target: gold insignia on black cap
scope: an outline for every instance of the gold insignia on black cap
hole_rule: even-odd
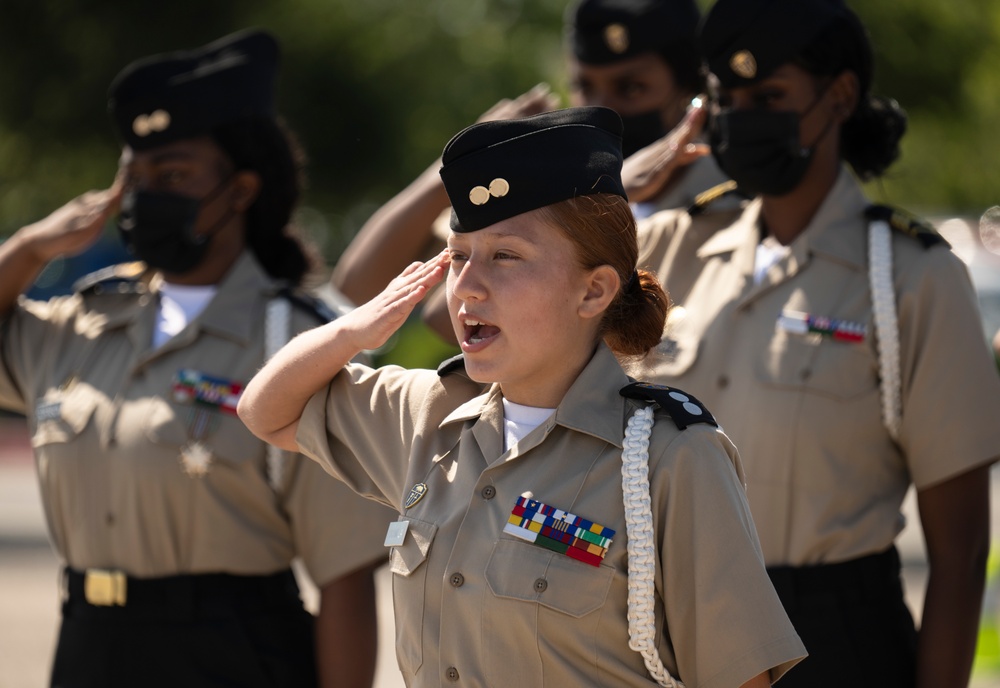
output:
[[[171,120],[170,114],[166,111],[162,109],[157,109],[148,115],[142,114],[136,117],[133,122],[132,128],[134,133],[140,137],[145,137],[152,133],[165,131],[170,126]]]
[[[469,193],[469,198],[472,203],[477,206],[481,206],[487,203],[491,197],[496,198],[500,198],[507,195],[510,189],[509,183],[504,178],[495,178],[490,184],[488,188],[480,185],[473,187]]]
[[[740,50],[732,55],[729,62],[730,68],[736,75],[745,79],[751,79],[755,77],[757,72],[757,63],[752,53],[747,50]]]
[[[622,54],[629,48],[630,40],[628,29],[623,24],[617,23],[613,23],[604,28],[604,39],[609,49],[616,54]]]

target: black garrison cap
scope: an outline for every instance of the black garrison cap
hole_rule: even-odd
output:
[[[113,81],[109,90],[109,107],[116,129],[123,142],[137,150],[152,148],[178,140],[206,135],[217,125],[247,117],[275,117],[274,88],[279,53],[278,44],[272,35],[259,30],[245,30],[222,38],[200,48],[156,55],[141,59],[126,66]]]
[[[444,149],[440,173],[453,207],[452,230],[459,232],[472,232],[520,214],[578,196],[602,193],[615,194],[627,199],[621,180],[621,118],[612,110],[601,107],[582,107],[559,110],[521,119],[485,122],[472,125],[455,135]]]
[[[701,14],[694,0],[580,0],[577,4],[569,7],[565,21],[568,39],[574,56],[583,64],[607,64],[647,52],[656,52],[682,38],[696,36]]]
[[[842,0],[717,0],[708,13],[700,32],[700,45],[710,70],[726,89],[749,85],[767,77],[778,67],[792,60],[810,43],[839,18],[853,16]]]

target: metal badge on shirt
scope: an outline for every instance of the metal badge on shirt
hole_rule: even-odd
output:
[[[522,496],[517,499],[503,532],[593,566],[599,566],[611,544],[616,531],[573,514]]]
[[[174,402],[193,405],[186,422],[188,440],[181,452],[180,459],[186,473],[194,477],[205,475],[210,469],[213,457],[204,440],[213,431],[217,424],[219,411],[235,416],[237,405],[244,386],[243,382],[238,382],[212,376],[190,369],[182,369],[176,374],[172,388]]]

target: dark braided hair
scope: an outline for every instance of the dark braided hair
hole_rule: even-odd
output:
[[[881,176],[900,155],[899,143],[906,130],[907,118],[905,111],[892,99],[871,94],[874,69],[872,47],[866,30],[856,15],[848,11],[806,47],[794,62],[811,74],[822,77],[834,77],[848,69],[857,76],[859,84],[859,102],[851,116],[841,127],[841,156],[863,181]]]
[[[280,121],[268,118],[248,118],[229,122],[214,129],[211,136],[227,155],[237,170],[253,170],[260,176],[261,186],[258,196],[246,212],[246,241],[254,256],[269,275],[297,286],[312,272],[320,268],[323,263],[315,246],[304,238],[292,223],[292,215],[299,201],[305,182],[305,154],[293,133]]]

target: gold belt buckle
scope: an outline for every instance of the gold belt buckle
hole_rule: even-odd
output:
[[[85,572],[84,591],[87,602],[96,606],[125,606],[127,597],[126,592],[126,575],[120,571],[89,569]]]

